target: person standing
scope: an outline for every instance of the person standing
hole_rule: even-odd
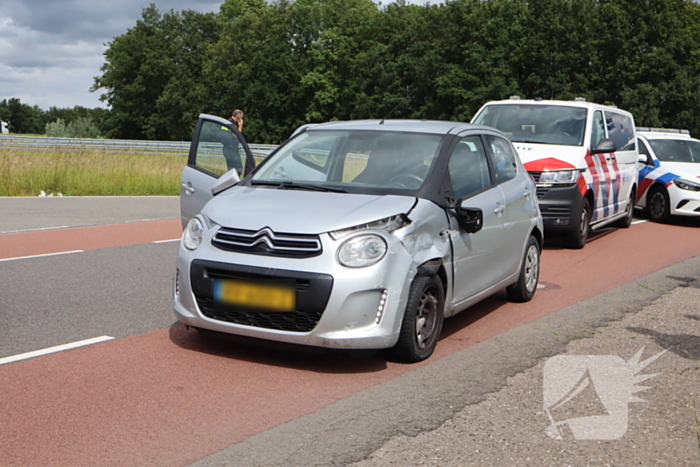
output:
[[[226,127],[222,125],[221,129],[222,133],[223,154],[226,161],[227,170],[236,169],[239,175],[243,172],[243,167],[239,151],[240,143],[234,134]],[[244,111],[237,109],[232,112],[230,119],[237,127],[238,131],[242,133]]]

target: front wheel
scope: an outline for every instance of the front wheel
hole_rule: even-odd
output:
[[[409,362],[418,362],[426,359],[432,354],[439,339],[444,319],[444,293],[442,281],[438,276],[420,276],[415,279],[411,285],[398,341],[393,350],[398,357]]]
[[[506,289],[509,300],[515,302],[526,302],[532,299],[537,289],[540,266],[540,247],[538,242],[534,236],[530,236],[526,248],[517,282]]]
[[[584,198],[578,218],[574,226],[575,227],[573,231],[567,234],[565,238],[565,243],[568,248],[575,249],[582,249],[585,245],[589,234],[590,220],[591,216],[590,205],[587,198]]]
[[[664,187],[656,186],[652,188],[647,196],[647,202],[648,214],[651,221],[662,223],[667,223],[670,219],[670,200],[667,192]]]

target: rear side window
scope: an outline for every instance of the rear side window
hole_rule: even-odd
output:
[[[502,138],[490,135],[486,135],[486,140],[489,145],[495,161],[496,183],[500,183],[515,178],[517,170],[516,156],[509,141]]]
[[[608,137],[614,140],[617,145],[619,151],[636,150],[636,141],[634,131],[634,124],[632,119],[628,116],[614,112],[606,111],[605,114],[605,121],[608,133]]]

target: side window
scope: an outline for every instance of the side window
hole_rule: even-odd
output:
[[[322,138],[314,142],[312,145],[300,147],[294,150],[293,156],[295,160],[324,173],[327,168],[330,153],[333,147],[336,142],[335,138],[329,137],[327,138]]]
[[[502,138],[490,135],[486,135],[486,139],[494,156],[495,166],[496,183],[500,183],[515,178],[517,171],[517,167],[516,156],[509,141]]]
[[[590,148],[592,149],[596,148],[601,140],[605,137],[604,122],[602,112],[598,110],[594,114],[591,135],[591,141]]]
[[[453,195],[454,199],[459,199],[464,198],[491,185],[491,176],[489,170],[486,153],[480,137],[476,136],[472,136],[461,139],[452,151],[448,167],[453,189]]]
[[[615,112],[605,111],[606,124],[609,138],[613,139],[616,143],[619,151],[635,150],[636,144],[633,121],[629,116],[623,115]]]
[[[199,134],[194,162],[195,166],[217,176],[220,176],[231,169],[236,168],[239,174],[243,171],[245,156],[245,152],[234,133],[227,128],[211,121],[204,121]]]
[[[653,165],[653,162],[648,149],[645,144],[640,140],[642,139],[637,139],[637,141],[639,152],[640,155],[644,155],[646,159],[645,163],[648,165]]]

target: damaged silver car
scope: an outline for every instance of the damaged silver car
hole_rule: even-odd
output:
[[[505,288],[511,301],[530,301],[537,289],[543,232],[534,183],[522,166],[509,140],[496,129],[454,122],[390,120],[355,121],[305,125],[256,167],[246,140],[228,120],[202,114],[197,125],[187,166],[183,172],[181,201],[184,231],[178,255],[173,310],[181,323],[201,329],[308,346],[353,349],[393,349],[400,358],[413,362],[429,358],[438,342],[444,319]],[[223,146],[234,135],[245,176],[243,180],[225,159]]]

